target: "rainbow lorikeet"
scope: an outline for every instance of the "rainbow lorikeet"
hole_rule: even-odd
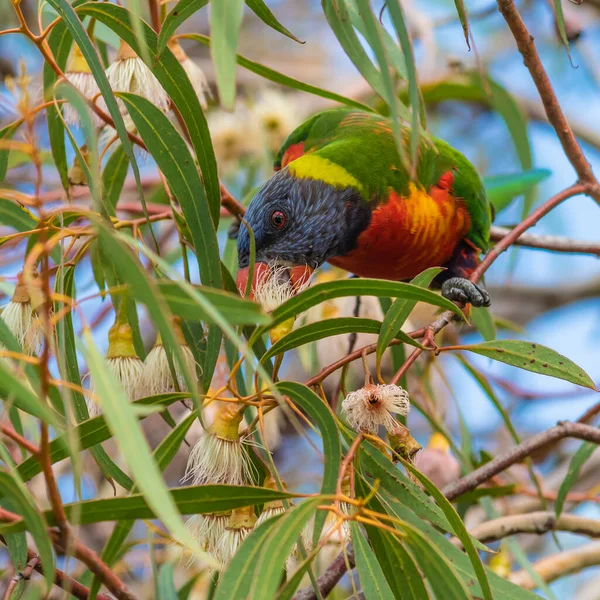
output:
[[[479,255],[487,250],[492,214],[482,182],[472,164],[460,153],[444,141],[434,138],[420,141],[416,180],[412,181],[398,154],[389,118],[356,109],[334,109],[317,114],[301,125],[288,138],[275,159],[275,173],[259,190],[249,205],[245,218],[254,233],[256,244],[256,264],[253,285],[270,272],[274,266],[284,267],[293,284],[306,280],[314,269],[327,262],[360,276],[396,280],[410,279],[429,267],[442,266],[446,268],[436,279],[445,297],[477,306],[487,306],[491,302],[487,292],[466,279],[479,263]],[[242,226],[237,241],[239,261],[238,288],[243,292],[248,280],[250,241],[247,229]],[[406,128],[403,134],[410,140],[410,130]]]

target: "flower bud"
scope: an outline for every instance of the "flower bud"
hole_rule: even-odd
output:
[[[70,53],[65,74],[66,79],[87,99],[94,101],[100,97],[100,90],[88,64],[78,45],[74,43]],[[80,120],[80,116],[78,112],[70,103],[66,103],[64,107],[64,117],[67,124],[72,125],[78,125]],[[96,114],[92,112],[92,121],[96,127],[104,126],[104,121]]]

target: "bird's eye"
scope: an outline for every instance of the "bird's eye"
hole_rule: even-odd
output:
[[[286,215],[282,211],[278,210],[272,213],[270,219],[271,225],[276,229],[281,229],[286,226],[287,219]]]

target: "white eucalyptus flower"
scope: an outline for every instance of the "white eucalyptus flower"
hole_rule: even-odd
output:
[[[97,101],[100,96],[100,90],[88,64],[78,45],[74,43],[71,50],[65,73],[66,78],[87,100]],[[68,125],[78,125],[80,120],[79,113],[70,103],[66,103],[64,107],[64,118]],[[104,125],[104,121],[96,114],[92,112],[92,120],[95,126],[99,127]]]
[[[216,544],[215,558],[224,566],[229,563],[245,539],[253,530],[257,521],[253,506],[233,509],[223,533]]]
[[[398,423],[393,414],[406,416],[410,409],[410,403],[408,393],[402,388],[396,385],[377,385],[369,384],[356,391],[348,394],[342,404],[342,409],[349,423],[356,430],[376,434],[379,426],[383,426],[388,430],[394,430]]]
[[[173,39],[169,41],[168,46],[175,56],[185,71],[196,94],[203,109],[206,110],[208,105],[207,100],[212,98],[212,93],[210,87],[202,69],[187,55],[180,45],[177,40]]]
[[[139,95],[145,98],[166,113],[169,107],[169,97],[160,84],[150,69],[126,42],[122,40],[116,60],[106,69],[106,75],[113,91],[118,92],[127,92]],[[121,111],[125,115],[126,109],[122,101],[118,100]]]

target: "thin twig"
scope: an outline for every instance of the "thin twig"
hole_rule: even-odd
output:
[[[536,48],[533,37],[527,28],[513,0],[497,0],[498,6],[514,37],[519,51],[523,55],[524,64],[528,69],[543,103],[546,114],[560,141],[564,151],[577,173],[580,180],[591,185],[586,192],[600,203],[600,188],[591,167],[582,150],[569,124],[566,119],[555,94],[549,78],[544,68]]]
[[[512,465],[522,461],[527,456],[555,441],[568,437],[576,438],[600,444],[600,430],[584,424],[568,422],[560,422],[555,426],[522,442],[510,450],[498,456],[484,465],[450,485],[446,486],[443,490],[444,495],[450,500],[472,490]]]
[[[485,522],[469,531],[472,536],[483,543],[490,543],[514,535],[525,533],[542,535],[550,531],[567,531],[588,536],[594,538],[600,538],[600,521],[593,519],[567,514],[561,514],[558,518],[554,511],[538,511],[536,512],[506,516]],[[451,541],[457,546],[462,548],[462,544],[456,538]]]
[[[567,237],[560,236],[546,235],[524,234],[514,241],[513,245],[546,250],[556,252],[564,253],[591,254],[600,257],[600,244],[596,243],[579,240],[574,240]],[[489,238],[493,241],[500,241],[510,233],[512,229],[498,226],[492,226]]]
[[[542,559],[533,565],[534,570],[547,584],[557,579],[566,575],[578,572],[587,567],[600,564],[600,542],[596,542],[571,550],[564,551]],[[537,582],[533,582],[530,575],[525,571],[518,571],[510,576],[510,580],[517,585],[526,589],[533,589],[538,586]]]

